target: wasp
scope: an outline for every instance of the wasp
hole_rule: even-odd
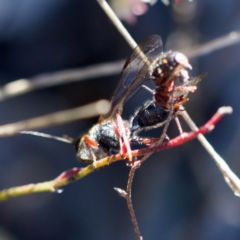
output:
[[[136,135],[140,130],[162,126],[167,119],[170,113],[173,113],[173,117],[178,113],[180,106],[184,104],[188,101],[187,94],[196,90],[196,86],[205,76],[204,74],[194,78],[190,78],[187,71],[192,68],[188,61],[187,57],[183,54],[179,52],[168,52],[164,53],[162,50],[162,40],[160,36],[156,35],[151,35],[142,41],[133,51],[126,61],[123,67],[118,84],[110,100],[111,104],[111,109],[104,115],[100,116],[98,123],[91,128],[88,133],[84,135],[76,141],[76,146],[77,156],[80,161],[87,162],[92,162],[115,153],[128,151],[132,140],[136,141]],[[153,100],[149,101],[136,111],[130,121],[122,120],[121,117],[124,105],[145,85],[143,84],[152,79],[156,89],[150,89],[153,95]]]

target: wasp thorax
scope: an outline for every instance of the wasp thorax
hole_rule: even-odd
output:
[[[77,147],[77,156],[80,161],[87,162],[93,162],[94,160],[98,160],[107,156],[108,156],[104,148],[99,147],[99,144],[98,139],[101,129],[101,125],[97,124],[91,128],[88,134],[89,135],[84,135],[81,139]]]
[[[119,143],[119,136],[117,136],[115,126],[114,126],[112,121],[108,121],[100,124],[97,124],[91,128],[87,135],[84,135],[81,139],[77,147],[77,156],[80,161],[87,162],[91,162],[97,160],[99,160],[110,155],[118,153],[120,148]],[[126,128],[128,128],[127,124],[129,123],[125,122],[123,123],[126,124]],[[127,137],[130,137],[130,132],[129,134]]]

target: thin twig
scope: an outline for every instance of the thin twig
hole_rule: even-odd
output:
[[[74,82],[87,80],[95,78],[114,75],[120,72],[124,64],[125,60],[119,60],[110,62],[97,64],[82,68],[72,69],[38,75],[34,77],[26,79],[18,79],[0,87],[0,101],[23,94],[32,91],[40,89]],[[184,52],[187,57],[192,58],[208,54],[225,47],[231,46],[240,42],[240,32],[235,31],[228,34],[220,37],[208,42],[194,47]],[[133,43],[130,42],[133,49],[134,47]]]
[[[41,74],[27,79],[19,79],[6,84],[0,88],[0,99],[1,101],[6,99],[20,95],[32,91],[40,89],[59,85],[72,83],[75,82],[103,76],[108,76],[118,74],[121,70],[125,60],[119,60],[114,62],[109,62],[97,64],[82,68],[72,69],[66,70],[50,73]]]
[[[240,196],[240,180],[230,168],[225,161],[214,149],[209,143],[206,139],[202,134],[199,134],[197,137],[198,139],[204,147],[215,162],[217,166],[223,175],[224,178],[226,182],[233,191],[236,196]],[[196,131],[198,130],[198,128],[190,117],[186,111],[182,111],[182,113],[181,115],[184,119],[189,125],[190,129]]]
[[[24,195],[42,192],[50,192],[57,191],[61,187],[85,177],[94,171],[110,164],[117,161],[122,160],[123,156],[120,154],[116,154],[97,161],[93,164],[89,165],[84,168],[74,168],[67,171],[63,173],[58,177],[52,181],[48,181],[41,183],[24,185],[0,191],[0,201],[8,200],[7,199]],[[143,149],[137,150],[132,151],[132,156],[136,157],[155,152],[175,147],[185,143],[195,138],[200,134],[205,134],[213,130],[215,126],[225,114],[230,114],[233,110],[229,107],[222,107],[218,109],[218,110],[209,121],[197,130],[185,133],[159,146],[151,147]],[[240,193],[240,180],[233,177],[230,180],[235,187],[237,192]],[[128,155],[124,156],[124,160],[128,158]]]
[[[130,215],[133,226],[134,232],[137,240],[141,240],[142,239],[139,228],[137,220],[133,206],[132,199],[131,195],[132,185],[133,180],[136,169],[140,167],[141,163],[140,161],[136,161],[131,167],[129,174],[128,180],[126,194],[127,192],[126,197],[127,204],[129,211]]]
[[[219,37],[204,44],[199,45],[191,48],[191,49],[184,52],[189,58],[192,58],[197,57],[211,53],[218,50],[226,47],[231,46],[240,42],[240,32],[238,31],[234,31],[226,35]]]
[[[118,30],[119,31],[130,46],[131,48],[135,48],[137,45],[137,44],[131,36],[123,25],[122,23],[111,8],[108,3],[104,0],[97,0],[97,1],[106,14]]]
[[[146,154],[138,161],[134,163],[131,167],[129,174],[126,192],[125,196],[127,203],[127,204],[131,218],[135,235],[137,240],[141,240],[142,239],[138,225],[137,219],[135,213],[132,202],[132,198],[131,193],[132,189],[132,185],[135,172],[141,165],[141,164],[149,158],[153,153],[154,152],[150,152],[152,153]],[[167,119],[165,125],[164,123],[164,128],[161,135],[160,139],[155,143],[150,146],[150,148],[152,147],[161,145],[163,141],[165,138],[168,127],[172,117],[172,111],[170,111],[170,112]],[[120,191],[117,189],[116,189],[116,190]]]
[[[78,107],[73,109],[62,111],[57,112],[39,117],[34,118],[4,125],[0,126],[0,137],[8,136],[16,134],[22,131],[47,127],[52,125],[63,124],[80,119],[82,119],[100,115],[100,114],[104,114],[109,111],[110,107],[109,101],[105,100],[99,100],[99,101],[85,105],[85,106]]]
[[[74,144],[74,139],[73,139],[69,137],[61,137],[55,136],[48,134],[40,132],[32,131],[23,131],[19,133],[23,134],[32,135],[39,137],[47,138],[52,139],[63,142],[71,144]]]

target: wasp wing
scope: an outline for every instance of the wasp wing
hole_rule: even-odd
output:
[[[100,117],[100,122],[104,120],[108,120],[115,117],[117,113],[122,114],[123,105],[139,91],[143,83],[150,79],[149,72],[149,67],[152,62],[156,57],[158,55],[162,52],[162,40],[160,36],[156,35],[151,35],[145,39],[134,49],[132,53],[128,58],[125,64],[121,73],[119,81],[115,90],[110,100],[111,104],[111,108],[108,113]]]
[[[202,74],[200,75],[189,79],[189,81],[182,86],[195,86],[207,76],[207,73]]]
[[[190,78],[188,82],[182,85],[182,87],[188,87],[195,86],[200,82],[206,77],[207,73],[203,73],[205,74],[202,74],[198,76]],[[183,96],[185,98],[186,98],[189,92],[190,91],[185,90],[187,91],[184,90],[182,91],[180,91],[174,92],[174,97],[178,97]]]

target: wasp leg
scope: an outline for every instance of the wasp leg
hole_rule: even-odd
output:
[[[183,92],[181,91],[189,92],[193,92],[198,88],[195,86],[177,86],[174,88],[174,92]]]
[[[132,162],[132,157],[130,143],[129,139],[130,133],[130,131],[128,127],[124,122],[119,114],[117,114],[116,117],[116,122],[113,121],[114,130],[116,135],[117,135],[118,139],[119,139],[120,151],[121,156],[125,157],[126,153],[128,156],[128,161],[131,162]]]
[[[190,99],[186,98],[182,100],[180,100],[176,103],[173,105],[173,110],[178,110],[180,107],[181,106],[189,101],[189,100]]]
[[[179,131],[180,135],[184,132],[183,131],[178,117],[176,115],[174,118]]]
[[[90,152],[92,156],[93,161],[93,165],[96,170],[96,164],[97,160],[96,156],[93,151],[93,147],[94,148],[98,147],[98,143],[95,141],[91,139],[89,139],[91,138],[87,135],[84,136],[84,140],[86,144],[86,145]]]
[[[154,95],[155,93],[156,92],[147,86],[146,85],[142,85],[142,87],[152,94]]]
[[[131,143],[134,144],[141,144],[139,145],[143,144],[147,146],[149,146],[158,142],[159,140],[159,138],[143,138],[135,137],[131,139]],[[169,140],[169,138],[166,134],[165,138],[168,140]]]

